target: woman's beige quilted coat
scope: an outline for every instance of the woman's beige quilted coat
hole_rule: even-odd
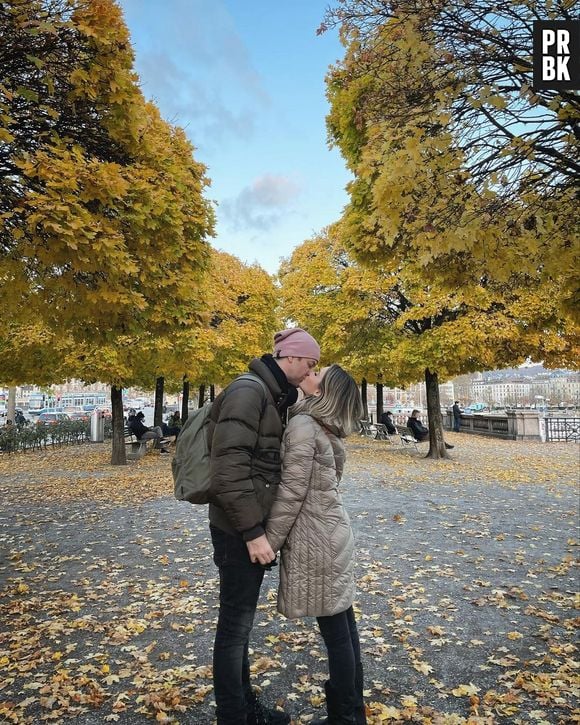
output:
[[[354,597],[354,541],[349,519],[338,488],[344,465],[344,446],[341,439],[322,426],[310,415],[300,414],[292,418],[285,431],[282,446],[282,480],[267,523],[267,535],[274,551],[281,550],[280,586],[278,596],[278,610],[287,617],[294,618],[305,616],[330,616],[346,610],[352,605]]]

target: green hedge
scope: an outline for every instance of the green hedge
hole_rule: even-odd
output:
[[[65,445],[86,443],[89,439],[90,429],[90,422],[84,421],[65,420],[54,424],[31,423],[20,428],[13,426],[5,426],[0,429],[0,452],[9,453],[46,448],[49,445]],[[105,419],[105,438],[112,438],[112,425],[110,419]]]

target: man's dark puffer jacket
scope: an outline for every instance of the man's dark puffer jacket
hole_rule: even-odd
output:
[[[256,358],[249,364],[250,371],[261,378],[270,392],[266,394],[261,383],[246,379],[235,380],[217,397],[211,413],[208,428],[208,439],[210,443],[210,472],[211,478],[209,516],[210,524],[226,532],[241,534],[246,542],[264,534],[264,525],[277,492],[281,474],[280,450],[283,426],[276,402],[281,400],[283,393],[277,380],[264,362]]]

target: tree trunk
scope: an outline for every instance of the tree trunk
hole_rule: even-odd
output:
[[[431,372],[427,367],[425,374],[427,404],[430,447],[426,457],[435,459],[448,458],[447,452],[444,439],[443,422],[441,412],[439,391],[438,376],[437,372]]]
[[[205,400],[205,384],[200,384],[199,389],[198,408],[199,408],[203,407]]]
[[[183,382],[182,399],[181,418],[183,425],[188,417],[189,398],[190,388],[190,384],[188,379],[186,375],[183,375]]]
[[[155,396],[154,413],[154,426],[161,426],[163,421],[163,410],[164,388],[164,377],[161,376],[156,378]]]
[[[361,395],[363,406],[363,412],[364,420],[369,420],[369,415],[367,395],[367,381],[364,377],[361,382]]]
[[[11,420],[13,424],[15,420],[16,404],[16,387],[9,387],[8,391],[7,410],[7,420]]]
[[[380,422],[381,416],[384,411],[383,392],[383,383],[376,383],[376,417],[377,415],[376,423]]]
[[[213,402],[215,399],[215,387],[212,383],[210,386],[210,402]]]
[[[122,394],[122,389],[115,386],[111,386],[111,401],[112,423],[113,431],[111,465],[127,465],[125,442],[124,441],[124,416]]]

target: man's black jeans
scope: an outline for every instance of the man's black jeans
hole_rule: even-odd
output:
[[[239,725],[246,722],[247,706],[252,698],[248,652],[248,645],[265,569],[260,566],[251,563],[246,544],[241,537],[231,535],[210,525],[214,554],[214,562],[219,569],[220,583],[220,608],[214,647],[213,664],[214,693],[217,707],[216,714],[218,725]]]

